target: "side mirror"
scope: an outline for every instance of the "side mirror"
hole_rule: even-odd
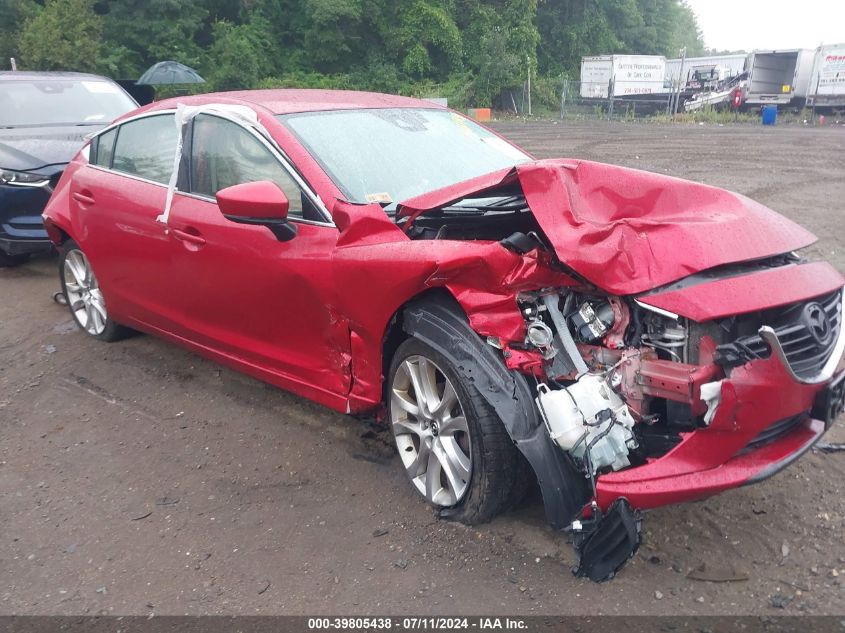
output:
[[[258,181],[235,185],[218,191],[216,195],[217,203],[224,217],[235,223],[267,226],[279,241],[289,241],[297,235],[297,226],[288,222],[289,202],[283,191],[276,184],[269,181]]]

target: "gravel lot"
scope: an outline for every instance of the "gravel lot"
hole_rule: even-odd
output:
[[[232,372],[152,337],[140,335],[111,345],[89,340],[76,330],[67,311],[49,299],[57,287],[54,259],[44,258],[16,270],[0,270],[0,508],[0,612],[46,614],[368,614],[479,613],[546,614],[845,614],[845,498],[845,453],[810,454],[773,479],[702,502],[653,511],[646,516],[643,548],[615,580],[599,585],[570,576],[573,554],[563,536],[546,527],[537,495],[521,509],[476,529],[441,521],[416,498],[384,433]],[[614,123],[509,123],[495,127],[539,156],[576,156],[666,173],[733,189],[759,200],[813,230],[821,239],[807,253],[845,270],[845,128],[673,126]],[[711,570],[733,567],[749,579],[720,584],[690,579],[686,575],[705,561]],[[827,435],[828,441],[845,442],[843,421]]]

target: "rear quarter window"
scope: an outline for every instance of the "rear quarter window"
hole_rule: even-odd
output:
[[[92,150],[91,163],[102,167],[111,168],[114,152],[114,147],[117,134],[117,127],[96,138],[92,145]]]
[[[171,176],[178,134],[174,121],[173,113],[142,118],[125,123],[118,128],[112,161],[112,168],[117,171],[138,176],[158,183],[167,184]],[[99,162],[99,148],[96,156]]]

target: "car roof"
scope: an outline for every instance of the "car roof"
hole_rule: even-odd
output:
[[[443,109],[441,105],[425,100],[408,97],[361,91],[306,89],[264,89],[202,94],[188,97],[178,97],[156,103],[148,109],[162,109],[175,106],[178,102],[188,105],[204,105],[214,103],[239,103],[254,108],[263,108],[275,115],[317,111],[372,108],[420,108]]]
[[[66,79],[89,80],[95,80],[113,82],[111,79],[98,75],[86,73],[59,71],[0,71],[0,81],[7,80],[45,80]]]

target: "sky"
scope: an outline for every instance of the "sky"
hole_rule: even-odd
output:
[[[845,43],[845,0],[803,0],[799,2],[780,0],[687,0],[687,4],[695,11],[708,48],[736,50],[803,48],[816,48],[820,43],[831,44]]]

